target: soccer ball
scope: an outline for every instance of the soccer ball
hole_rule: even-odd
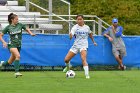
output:
[[[74,78],[75,76],[75,72],[72,70],[70,70],[66,72],[66,77],[69,78]]]

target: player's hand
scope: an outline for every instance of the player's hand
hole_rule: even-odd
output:
[[[108,38],[111,43],[113,40],[113,38],[109,37]]]
[[[7,43],[5,42],[3,42],[3,47],[6,48],[7,47]]]
[[[31,36],[35,36],[37,35],[32,33]]]
[[[97,46],[97,44],[98,43],[94,42],[94,46]]]

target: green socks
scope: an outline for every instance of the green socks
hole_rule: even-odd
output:
[[[15,60],[14,63],[15,72],[19,72],[19,66],[20,68],[19,60]],[[3,61],[2,66],[4,66],[9,65],[8,61],[4,62]]]
[[[14,63],[15,72],[19,72],[19,66],[20,68],[19,60],[15,60]]]

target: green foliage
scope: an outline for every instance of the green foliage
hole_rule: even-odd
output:
[[[111,19],[115,17],[119,19],[119,24],[123,26],[124,28],[124,34],[127,35],[140,35],[140,18],[139,20],[140,16],[140,0],[71,0],[71,14],[77,14],[92,15],[96,15],[100,17],[100,18],[104,20],[108,23],[111,24]]]

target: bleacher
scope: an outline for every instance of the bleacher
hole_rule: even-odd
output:
[[[37,27],[30,28],[32,29],[30,30],[35,30],[36,33],[44,33],[45,29],[46,31],[50,30],[54,30],[57,31],[63,29],[63,26],[60,24],[49,24],[49,19],[47,18],[41,18],[41,13],[39,12],[27,12],[26,10],[26,6],[18,6],[18,0],[16,1],[7,1],[7,2],[5,5],[1,5],[0,8],[0,22],[1,30],[7,26],[8,24],[7,16],[8,18],[8,16],[11,12],[17,14],[19,18],[19,22],[23,23],[24,24],[35,26]]]

